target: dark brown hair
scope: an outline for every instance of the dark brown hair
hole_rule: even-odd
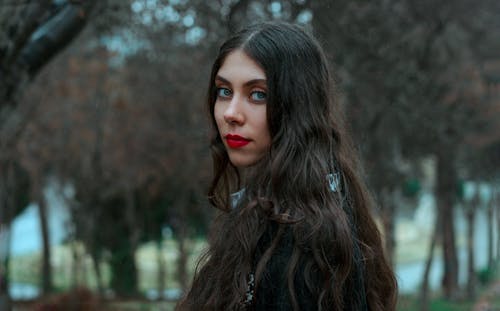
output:
[[[177,310],[232,310],[240,308],[247,286],[248,273],[255,272],[257,296],[262,273],[278,245],[282,243],[287,232],[291,238],[293,251],[287,266],[287,281],[292,307],[299,310],[294,284],[295,273],[303,273],[304,284],[314,296],[320,310],[362,310],[364,302],[371,311],[395,310],[397,287],[393,272],[385,258],[379,232],[370,213],[373,203],[359,172],[356,154],[344,124],[342,111],[333,94],[333,83],[325,55],[316,40],[298,26],[279,22],[270,22],[251,26],[237,33],[222,45],[212,68],[208,94],[208,106],[213,127],[212,151],[214,166],[214,176],[209,193],[210,202],[222,211],[215,222],[207,252],[200,261],[191,289],[179,304]],[[269,153],[253,167],[243,181],[230,162],[215,123],[214,108],[216,97],[215,77],[228,54],[236,50],[243,51],[260,65],[266,74],[267,86],[267,120],[272,141]],[[270,227],[277,227],[272,241],[257,262],[253,261],[259,240]],[[326,176],[335,172],[340,174],[340,191],[331,192]],[[231,207],[230,194],[243,186],[246,193],[236,208]]]

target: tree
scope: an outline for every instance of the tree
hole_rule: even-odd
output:
[[[458,179],[456,167],[460,146],[469,133],[477,129],[481,119],[480,112],[484,107],[478,105],[478,94],[475,90],[477,78],[468,74],[470,68],[478,68],[473,47],[483,38],[491,22],[491,16],[484,16],[494,4],[486,0],[479,4],[464,0],[459,2],[407,1],[359,1],[315,2],[311,5],[313,13],[312,24],[314,30],[331,53],[340,81],[341,89],[345,90],[346,109],[358,139],[372,187],[380,194],[394,193],[407,173],[405,164],[430,155],[435,156],[437,161],[437,185],[435,193],[438,200],[440,223],[435,224],[441,229],[440,235],[444,250],[444,269],[443,284],[446,298],[455,297],[458,289],[458,270],[453,221],[456,185]],[[381,208],[386,230],[386,244],[389,250],[394,249],[392,231],[395,210],[388,199]]]
[[[85,24],[87,15],[96,1],[88,1],[77,3],[64,2],[54,5],[49,1],[44,1],[31,1],[20,4],[8,3],[0,6],[0,15],[2,22],[0,36],[0,125],[0,172],[0,184],[6,185],[3,189],[8,189],[13,185],[11,179],[6,172],[11,171],[10,167],[19,167],[13,152],[19,134],[25,125],[29,110],[18,109],[18,93],[30,79],[34,77],[43,66],[78,34]],[[9,204],[5,202],[12,202],[11,193],[26,190],[10,189],[10,191],[2,191],[0,211],[0,219],[9,223],[15,215],[14,208],[20,209],[16,204]],[[6,260],[5,265],[0,271],[0,279],[8,280],[5,274],[8,269],[8,260]],[[8,283],[0,288],[0,296],[8,296]],[[45,276],[44,289],[50,289],[50,279],[46,279],[51,272],[47,270]],[[44,252],[44,266],[48,267],[50,260],[50,253]],[[48,251],[48,237],[44,229],[44,249]],[[42,217],[42,228],[46,228],[46,220]]]
[[[201,180],[206,179],[207,171],[203,122],[202,97],[199,86],[204,78],[200,75],[193,81],[193,70],[185,72],[186,67],[207,70],[202,51],[188,46],[152,51],[158,58],[138,55],[127,60],[127,65],[112,69],[109,65],[110,53],[101,48],[75,56],[64,56],[58,60],[57,66],[48,68],[33,87],[29,100],[42,100],[45,109],[38,111],[25,135],[22,143],[31,161],[51,167],[51,173],[64,183],[73,185],[77,193],[72,212],[78,238],[84,241],[89,252],[97,263],[105,259],[100,255],[108,250],[112,273],[112,287],[118,295],[134,295],[138,292],[134,253],[139,243],[161,235],[162,227],[171,223],[175,233],[191,233],[182,226],[173,226],[174,221],[167,218],[167,212],[173,217],[180,214],[183,226],[195,221],[202,224],[207,221],[195,220],[207,217],[198,204],[202,186]],[[168,205],[155,203],[166,199],[172,203]],[[57,94],[56,98],[42,95],[48,93]],[[61,75],[68,78],[61,80],[53,78]],[[158,215],[158,219],[151,219],[150,214]],[[178,211],[165,211],[166,206]],[[31,146],[33,141],[39,142],[38,146]]]
[[[2,29],[8,30],[1,33],[3,47],[0,51],[0,71],[3,77],[0,81],[0,98],[2,98],[2,109],[6,104],[15,105],[12,101],[15,97],[18,90],[28,79],[33,78],[48,61],[76,37],[87,21],[91,10],[96,1],[60,1],[55,4],[48,0],[42,1],[28,1],[22,4],[6,4],[0,7],[0,14],[3,22]],[[23,16],[21,20],[16,17]]]
[[[465,202],[465,211],[467,223],[467,252],[468,256],[467,273],[467,294],[468,298],[472,300],[476,298],[476,282],[475,259],[474,253],[475,251],[475,239],[474,235],[475,227],[475,219],[476,211],[480,202],[479,193],[478,189],[475,189],[475,192],[470,202]]]

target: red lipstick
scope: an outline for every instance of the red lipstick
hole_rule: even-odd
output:
[[[227,142],[228,146],[232,148],[238,148],[242,147],[246,145],[250,142],[250,140],[238,135],[227,134],[225,137]]]

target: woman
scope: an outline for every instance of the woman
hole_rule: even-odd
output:
[[[396,284],[393,273],[384,256],[379,233],[370,213],[371,199],[359,174],[354,152],[344,127],[339,105],[334,99],[331,78],[325,56],[317,42],[298,26],[282,23],[263,23],[246,28],[227,40],[222,46],[212,68],[208,96],[208,105],[214,130],[212,144],[214,176],[209,193],[211,203],[222,212],[215,222],[207,252],[200,262],[191,288],[176,309],[182,310],[395,310]]]

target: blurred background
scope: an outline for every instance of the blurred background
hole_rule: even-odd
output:
[[[384,236],[385,247],[396,272],[400,288],[399,310],[500,310],[500,285],[497,271],[500,253],[500,2],[496,0],[292,0],[284,1],[262,0],[0,0],[0,310],[172,310],[176,300],[189,285],[196,262],[206,244],[206,236],[214,211],[207,203],[206,190],[211,176],[207,116],[204,105],[210,67],[221,42],[234,30],[256,21],[283,20],[298,23],[312,31],[327,51],[337,82],[338,98],[344,108],[364,165],[364,174],[377,202],[376,217]]]

